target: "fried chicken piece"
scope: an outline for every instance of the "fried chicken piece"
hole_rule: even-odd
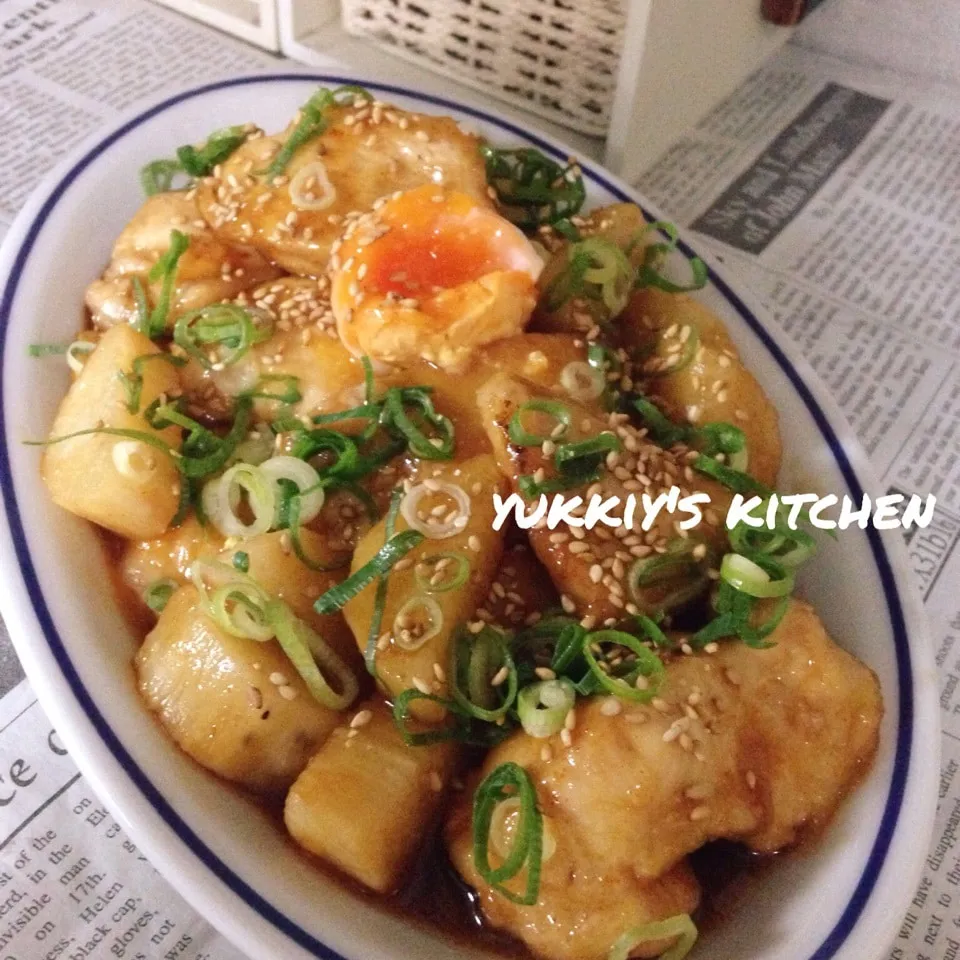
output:
[[[743,363],[722,321],[707,307],[687,295],[666,293],[654,288],[646,288],[635,293],[617,323],[616,330],[622,344],[641,364],[643,392],[656,399],[672,420],[696,425],[723,420],[738,427],[746,434],[748,458],[746,472],[768,486],[776,485],[782,455],[778,413],[761,386]]]
[[[770,853],[796,841],[804,829],[822,826],[870,764],[875,752],[882,709],[878,683],[872,672],[831,640],[811,607],[794,600],[770,639],[776,646],[760,651],[735,642],[723,644],[716,653],[676,657],[669,663],[659,696],[648,705],[630,705],[600,696],[578,706],[569,749],[558,736],[543,742],[519,732],[490,752],[483,773],[511,760],[524,768],[534,780],[541,808],[558,850],[544,866],[543,888],[536,908],[518,908],[486,886],[471,864],[469,792],[448,824],[447,838],[454,864],[479,891],[489,922],[506,928],[542,955],[559,960],[603,958],[618,935],[639,922],[689,910],[695,897],[688,886],[688,900],[642,914],[638,910],[604,926],[587,926],[591,936],[580,938],[585,924],[600,924],[625,896],[618,885],[663,894],[665,880],[676,883],[686,855],[714,838],[740,840],[756,851]]]
[[[230,243],[250,243],[292,273],[319,276],[325,272],[333,243],[340,236],[347,215],[366,212],[383,196],[429,183],[466,193],[489,206],[484,163],[479,153],[479,138],[463,132],[451,118],[414,115],[399,109],[358,98],[354,106],[330,108],[327,113],[328,126],[323,134],[308,141],[296,151],[283,173],[269,182],[263,174],[293,130],[293,125],[280,135],[250,139],[198,186],[198,203],[205,217]],[[291,185],[299,198],[316,192],[317,201],[305,200],[311,209],[296,204],[291,196]],[[304,183],[312,177],[318,181],[312,190]],[[330,189],[319,181],[326,178]]]
[[[95,326],[105,328],[118,323],[136,321],[137,311],[133,280],[138,277],[144,287],[150,305],[155,304],[162,284],[149,282],[148,273],[169,248],[171,232],[176,229],[189,236],[189,245],[178,263],[174,292],[168,316],[168,325],[183,313],[215,303],[231,300],[241,292],[277,276],[280,272],[257,252],[241,242],[233,245],[217,237],[201,217],[192,194],[180,191],[155,194],[148,198],[120,234],[115,242],[110,263],[101,277],[87,288],[85,302]]]
[[[620,504],[609,512],[611,517],[624,519],[625,506],[631,493],[638,499],[631,526],[610,527],[600,521],[590,530],[563,520],[552,530],[542,521],[528,531],[531,544],[562,596],[565,611],[587,617],[593,625],[613,623],[628,614],[669,608],[687,601],[707,587],[706,571],[713,556],[726,546],[726,534],[721,523],[729,502],[728,491],[691,470],[682,453],[653,445],[623,414],[611,414],[540,389],[520,378],[501,372],[490,379],[478,392],[477,401],[501,469],[510,480],[514,491],[520,493],[520,477],[542,475],[548,480],[557,474],[554,458],[558,444],[605,436],[618,439],[621,449],[601,462],[596,481],[573,485],[562,491],[565,499],[620,498]],[[516,411],[532,400],[557,400],[571,413],[567,432],[545,446],[521,446],[510,439],[510,423]],[[660,511],[649,530],[642,530],[645,515],[641,497],[645,493],[654,501],[675,486],[679,488],[678,500],[694,492],[707,493],[711,503],[702,505],[703,522],[689,531],[676,527],[689,513]],[[523,424],[539,436],[557,426],[554,418],[525,415]],[[630,586],[630,570],[644,560],[644,581]],[[585,506],[573,510],[572,515],[584,517]],[[526,498],[529,511],[539,498]]]

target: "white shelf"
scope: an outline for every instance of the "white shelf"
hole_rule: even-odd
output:
[[[271,52],[279,52],[279,39],[276,0],[154,0],[154,2],[209,25]]]
[[[582,135],[479,93],[475,90],[450,78],[438,76],[389,52],[370,40],[347,33],[341,24],[338,0],[278,0],[280,51],[292,59],[326,70],[363,74],[371,79],[408,86],[486,110],[530,128],[538,129],[567,143],[583,156],[600,160],[604,150],[604,140]]]

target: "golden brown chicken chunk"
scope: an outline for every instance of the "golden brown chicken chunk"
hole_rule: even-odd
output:
[[[753,375],[744,365],[722,321],[707,307],[688,295],[665,293],[652,287],[635,293],[616,327],[621,342],[641,364],[644,393],[657,399],[671,419],[696,425],[723,420],[738,427],[747,435],[747,473],[769,486],[776,484],[781,458],[781,443],[777,411]]]
[[[490,753],[483,772],[512,760],[532,776],[548,831],[556,840],[557,854],[544,864],[543,887],[537,907],[518,909],[487,887],[471,865],[468,794],[450,821],[447,836],[454,864],[479,890],[488,919],[524,939],[536,952],[558,960],[605,957],[617,935],[639,922],[636,911],[623,923],[590,928],[620,906],[620,884],[659,898],[679,883],[676,871],[686,855],[714,838],[741,840],[754,850],[768,854],[794,842],[803,829],[823,824],[869,765],[875,751],[882,710],[878,682],[870,670],[832,642],[810,606],[793,600],[783,620],[771,637],[772,649],[754,650],[736,642],[723,645],[716,653],[678,657],[668,664],[661,692],[649,705],[627,705],[601,696],[579,706],[568,748],[559,736],[543,741],[519,732]],[[688,880],[684,897],[642,914],[647,920],[689,910],[696,896]],[[580,940],[584,926],[593,936]]]
[[[149,282],[147,274],[169,248],[171,232],[176,229],[189,236],[189,245],[178,263],[175,288],[168,317],[170,323],[185,312],[234,298],[242,291],[277,276],[281,272],[249,246],[231,244],[216,236],[200,215],[192,192],[167,192],[149,197],[120,234],[115,243],[110,263],[101,278],[88,286],[85,298],[93,323],[101,329],[122,322],[132,322],[138,318],[133,279],[138,277],[145,289],[151,306],[157,301],[161,284]]]
[[[489,204],[484,164],[479,152],[479,138],[463,132],[451,118],[414,115],[391,106],[359,97],[355,106],[335,107],[327,111],[328,125],[324,133],[298,148],[282,174],[269,182],[263,174],[294,128],[276,136],[251,138],[198,187],[198,203],[206,218],[223,237],[236,244],[251,243],[272,260],[294,273],[316,276],[325,273],[332,245],[341,233],[346,216],[368,211],[381,196],[431,183],[455,189]]]
[[[619,498],[619,505],[611,509],[610,517],[622,518],[630,494],[638,499],[631,525],[608,526],[600,521],[591,530],[564,520],[551,530],[544,519],[529,531],[530,543],[561,593],[564,610],[586,618],[589,626],[612,623],[626,615],[677,606],[707,588],[706,572],[713,556],[727,542],[722,520],[730,496],[724,488],[693,472],[681,454],[655,446],[621,414],[611,414],[535,388],[531,383],[502,373],[491,378],[478,392],[478,403],[500,466],[518,493],[522,476],[548,481],[557,476],[556,453],[559,444],[603,437],[619,445],[601,460],[595,480],[574,484],[562,491],[566,499]],[[569,414],[569,427],[559,435],[541,445],[524,446],[510,439],[510,424],[518,410],[530,403],[546,400],[560,402]],[[693,492],[707,492],[711,503],[702,505],[703,521],[691,530],[680,529],[679,522],[689,519],[689,513],[660,511],[649,529],[644,531],[643,493],[654,501],[674,486],[678,487],[677,501]],[[556,418],[522,412],[522,424],[535,435],[547,435],[558,430]],[[587,507],[581,503],[570,515],[583,518]],[[539,497],[526,497],[529,510]]]

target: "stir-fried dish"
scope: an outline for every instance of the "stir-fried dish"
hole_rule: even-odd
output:
[[[410,114],[353,87],[318,91],[281,134],[233,126],[142,169],[147,199],[117,239],[109,265],[86,292],[90,323],[65,353],[75,377],[44,445],[42,473],[55,503],[104,529],[120,592],[145,637],[134,662],[142,698],[173,740],[203,768],[282,807],[286,830],[303,849],[376,894],[410,904],[412,883],[427,898],[443,873],[456,874],[481,936],[492,929],[547,960],[681,959],[696,941],[701,885],[689,855],[721,838],[763,855],[782,850],[825,823],[874,758],[882,705],[875,675],[830,639],[812,607],[794,596],[795,572],[817,549],[810,532],[773,501],[782,449],[777,414],[718,318],[689,293],[705,283],[704,265],[679,258],[675,231],[626,203],[589,211],[578,163],[485,143],[448,118]],[[682,524],[668,509],[639,511],[610,524],[585,522],[592,498],[667,502],[707,493],[699,525]],[[774,521],[763,528],[724,522],[733,496],[754,496]],[[496,505],[515,493],[530,511],[499,524]],[[560,493],[569,509],[554,523],[544,509]],[[427,875],[415,865],[434,850]]]

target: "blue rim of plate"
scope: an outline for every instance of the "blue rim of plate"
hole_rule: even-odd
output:
[[[76,699],[117,762],[175,834],[204,865],[237,896],[290,939],[323,960],[345,960],[273,906],[230,869],[179,816],[117,738],[79,677],[47,608],[29,552],[14,489],[6,439],[5,413],[0,403],[0,482],[14,547],[30,600],[49,646]],[[890,788],[876,838],[860,878],[836,925],[808,960],[830,960],[856,925],[876,884],[900,816],[911,755],[914,720],[912,699],[913,673],[905,622],[893,572],[878,532],[871,527],[866,532],[882,584],[893,630],[897,669],[899,724]],[[275,82],[357,83],[357,78],[315,74],[280,73],[249,76],[216,82],[179,93],[133,117],[88,150],[57,183],[30,226],[15,259],[0,302],[0,371],[4,366],[12,308],[22,272],[42,227],[66,190],[101,151],[120,140],[136,127],[180,102],[226,88]],[[862,497],[863,489],[842,445],[818,403],[794,367],[757,318],[725,282],[710,269],[709,278],[757,336],[791,382],[819,428],[856,501]],[[557,147],[515,124],[469,106],[399,86],[370,82],[363,85],[383,93],[404,96],[482,120],[537,146],[553,156],[563,156]],[[633,197],[598,171],[591,162],[583,163],[584,174],[623,202],[636,202]],[[683,241],[678,245],[687,257],[696,255]]]

